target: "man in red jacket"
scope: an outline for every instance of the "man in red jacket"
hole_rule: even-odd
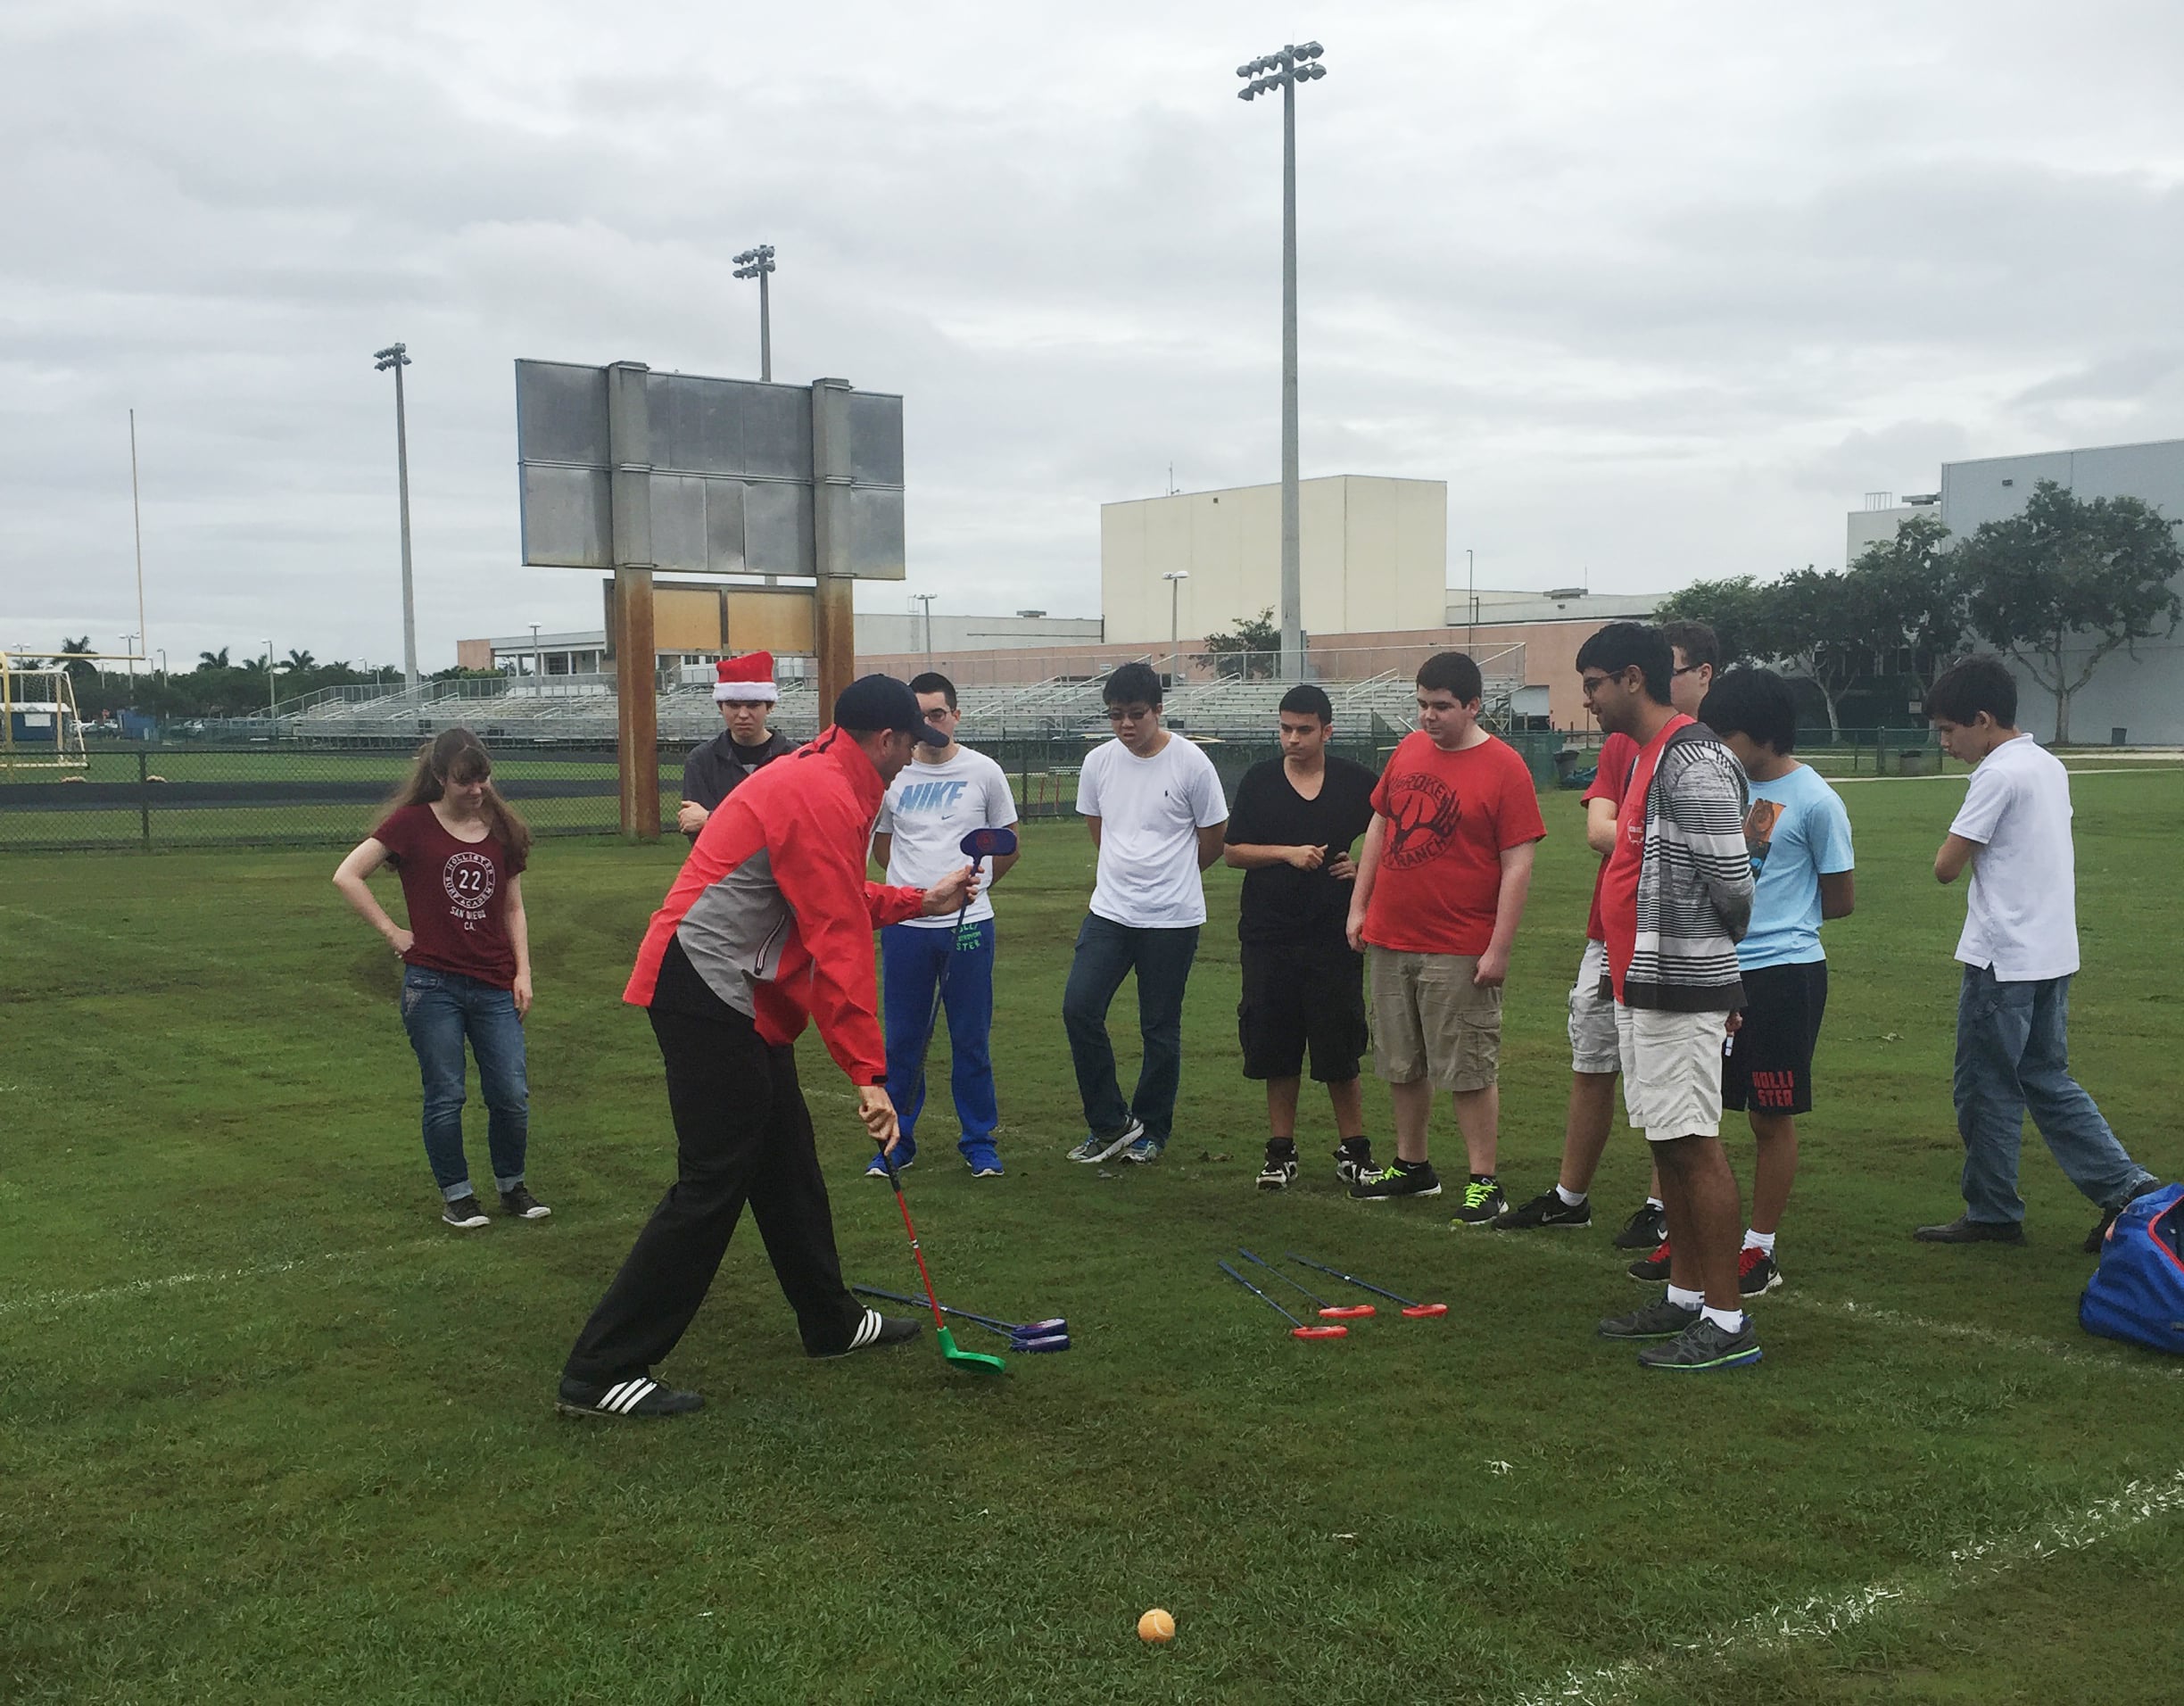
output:
[[[663,1056],[678,1147],[678,1175],[574,1346],[559,1386],[558,1408],[574,1414],[651,1418],[700,1409],[700,1395],[659,1386],[649,1372],[676,1344],[704,1299],[747,1199],[810,1356],[827,1357],[915,1337],[918,1322],[885,1318],[856,1303],[843,1281],[810,1117],[798,1081],[793,1044],[809,1019],[857,1091],[860,1117],[874,1142],[892,1150],[898,1138],[877,1011],[873,931],[914,915],[954,913],[975,889],[968,865],[929,890],[883,887],[865,880],[866,847],[887,784],[909,760],[914,743],[945,747],[949,737],[925,723],[908,685],[881,675],[856,680],[835,701],[833,725],[813,741],[750,775],[707,820],[645,938],[624,999],[647,1009]]]

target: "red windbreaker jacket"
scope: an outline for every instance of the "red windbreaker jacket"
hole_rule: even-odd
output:
[[[704,824],[662,907],[654,914],[625,993],[625,1002],[649,1006],[669,942],[677,940],[713,994],[751,1018],[760,1037],[774,1046],[792,1042],[814,1019],[827,1049],[854,1083],[880,1086],[886,1077],[872,932],[920,914],[922,890],[872,883],[865,874],[871,833],[885,789],[878,771],[853,738],[831,726],[815,740],[749,775]]]

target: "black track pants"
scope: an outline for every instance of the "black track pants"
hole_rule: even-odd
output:
[[[740,1013],[716,1021],[653,1009],[649,1013],[663,1056],[678,1147],[678,1174],[576,1341],[564,1371],[578,1380],[603,1384],[649,1372],[674,1349],[705,1298],[747,1200],[808,1351],[830,1354],[846,1349],[864,1312],[844,1284],[810,1118],[798,1081],[793,1048],[766,1045]]]

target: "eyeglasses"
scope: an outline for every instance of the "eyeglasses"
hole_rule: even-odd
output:
[[[1599,686],[1605,682],[1615,679],[1611,675],[1604,674],[1587,675],[1581,678],[1581,685],[1584,697],[1588,700],[1592,698]]]
[[[1157,708],[1143,707],[1110,707],[1106,711],[1107,719],[1112,723],[1132,722],[1152,718],[1157,714]]]
[[[1699,670],[1708,667],[1703,664],[1686,666],[1672,669],[1672,677],[1679,677],[1685,675],[1695,673]]]

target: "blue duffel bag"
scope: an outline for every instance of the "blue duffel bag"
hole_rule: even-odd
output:
[[[2138,1197],[2119,1213],[2104,1240],[2098,1267],[2081,1296],[2080,1322],[2089,1332],[2184,1355],[2184,1253],[2179,1240],[2184,1234],[2184,1185],[2172,1185]]]

